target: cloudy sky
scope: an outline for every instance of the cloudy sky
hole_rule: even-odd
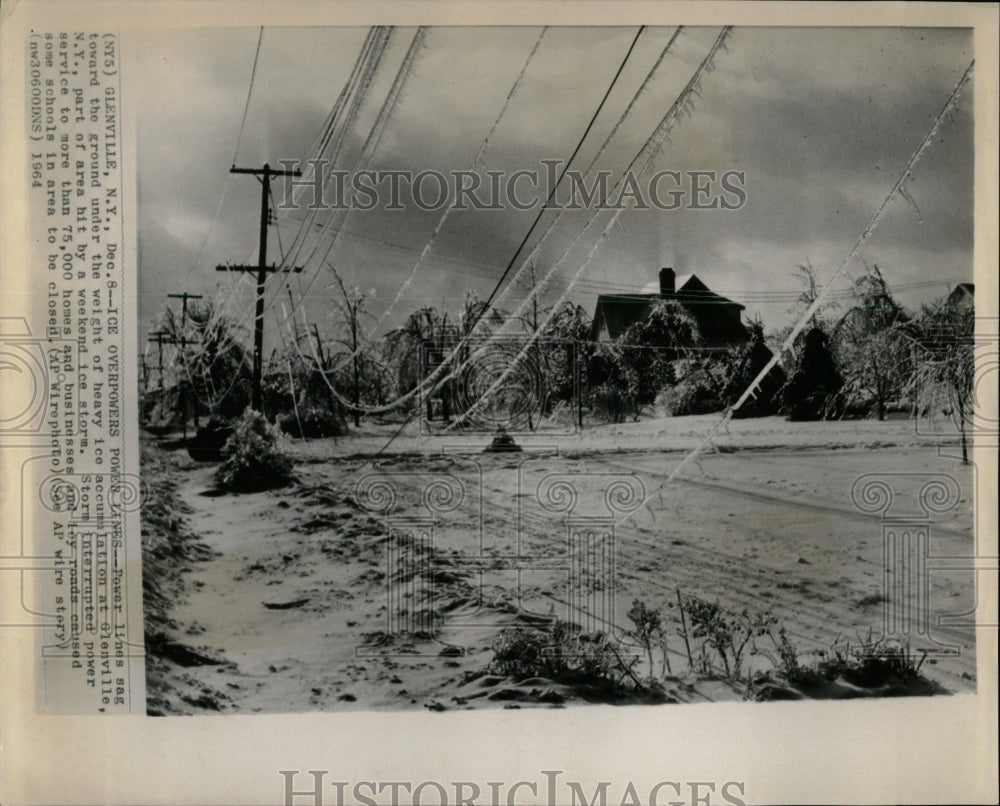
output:
[[[626,210],[601,244],[568,296],[591,311],[597,293],[639,289],[655,278],[661,265],[698,274],[708,286],[742,303],[770,329],[790,322],[790,298],[800,290],[794,267],[809,261],[822,279],[835,273],[923,137],[973,57],[971,33],[962,29],[845,29],[737,28],[703,80],[691,114],[681,119],[644,176],[663,170],[743,171],[747,203],[739,210]],[[146,326],[174,291],[222,295],[235,316],[248,314],[253,299],[248,280],[215,271],[216,264],[257,262],[260,187],[254,177],[229,174],[229,167],[305,159],[357,59],[366,29],[235,28],[162,31],[135,40],[127,90],[137,111],[141,319]],[[368,168],[468,170],[539,36],[540,28],[431,28]],[[868,263],[877,263],[902,303],[913,306],[948,292],[948,286],[920,283],[972,279],[972,84],[919,163],[907,188],[917,208],[897,199],[862,253]],[[482,159],[481,170],[541,170],[541,160],[569,158],[624,58],[637,29],[568,27],[548,29]],[[537,214],[507,209],[452,212],[428,257],[383,328],[427,304],[455,310],[470,289],[487,296]],[[345,219],[328,257],[349,283],[376,290],[372,310],[378,316],[396,295],[443,213],[407,208],[403,211],[353,211]],[[681,91],[717,36],[718,29],[688,28],[676,41],[597,166],[619,173],[628,165]],[[673,34],[672,27],[644,30],[572,167],[588,166]],[[342,167],[351,168],[413,38],[414,29],[397,29],[393,35],[354,129],[344,135]],[[293,301],[305,296],[304,317],[330,331],[329,274],[317,258],[289,282]],[[582,266],[611,215],[604,212],[573,248],[542,297],[555,300]],[[583,229],[594,210],[563,214],[538,255],[538,272],[544,272]],[[283,211],[270,231],[269,262],[293,242],[305,211]],[[515,288],[499,305],[512,310],[525,291]],[[283,290],[271,311],[292,304]],[[533,240],[556,215],[547,213]],[[260,50],[251,88],[251,72],[260,36]]]

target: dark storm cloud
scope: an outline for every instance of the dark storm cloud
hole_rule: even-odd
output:
[[[627,211],[603,244],[572,298],[589,305],[598,282],[646,284],[661,264],[699,273],[713,287],[728,291],[795,290],[789,271],[807,259],[828,273],[835,270],[893,183],[972,56],[968,31],[928,29],[738,29],[704,81],[692,117],[681,120],[651,169],[745,170],[748,204],[734,213]],[[155,296],[186,282],[192,291],[210,289],[220,279],[212,269],[216,262],[246,260],[256,245],[258,190],[251,177],[228,177],[248,87],[257,29],[167,33],[140,44],[138,77],[140,232],[144,319],[156,312],[163,300]],[[384,169],[468,169],[538,35],[539,28],[432,29],[372,165]],[[485,167],[510,170],[539,167],[540,159],[568,157],[627,50],[636,29],[551,29],[485,154]],[[266,30],[237,161],[250,165],[304,157],[355,60],[364,30]],[[971,274],[972,88],[919,165],[909,186],[922,218],[900,201],[890,211],[865,253],[892,270],[890,284]],[[485,294],[525,233],[534,214],[507,212],[453,213],[400,313],[429,301],[454,300],[473,287]],[[351,213],[333,258],[352,282],[377,287],[381,299],[391,298],[440,218],[440,212]],[[599,166],[622,171],[683,87],[718,31],[690,28],[676,44]],[[645,32],[574,167],[588,163],[673,31],[666,27]],[[369,101],[344,153],[349,167],[376,114],[414,30],[397,30]],[[587,221],[589,211],[565,216],[538,265],[545,269]],[[573,274],[605,225],[598,221],[559,273]],[[228,179],[226,198],[202,259],[193,265]],[[784,307],[761,308],[769,324],[780,324]],[[284,218],[280,237],[290,242],[298,222]],[[328,305],[316,298],[309,311],[320,322]],[[328,279],[324,276],[308,287],[319,298]]]

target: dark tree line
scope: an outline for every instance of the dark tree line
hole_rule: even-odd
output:
[[[610,343],[591,341],[591,319],[583,308],[568,302],[553,310],[535,301],[518,320],[470,294],[454,313],[427,306],[412,312],[401,325],[370,341],[368,334],[375,321],[368,310],[374,293],[347,286],[334,270],[332,331],[323,339],[318,328],[295,324],[264,361],[264,415],[288,432],[305,437],[344,434],[349,419],[356,428],[370,409],[391,420],[412,417],[420,404],[420,416],[447,421],[460,417],[474,402],[465,397],[485,344],[502,329],[515,337],[509,356],[520,355],[518,345],[531,343],[520,359],[541,382],[528,415],[528,428],[558,412],[583,424],[584,414],[596,421],[623,422],[649,412],[662,416],[716,412],[739,403],[735,418],[783,414],[796,421],[853,416],[884,418],[894,411],[952,415],[965,444],[974,374],[972,305],[939,301],[911,314],[896,302],[876,265],[856,282],[847,311],[837,316],[830,305],[816,310],[780,366],[772,360],[781,332],[767,339],[760,320],[747,325],[747,343],[738,347],[707,349],[693,317],[677,301],[658,301],[647,316]],[[184,326],[168,308],[156,324],[177,347],[168,382],[147,384],[143,416],[149,421],[204,415],[230,421],[246,409],[250,399],[250,362],[247,334],[210,303],[191,305]],[[800,308],[810,307],[820,294],[809,265],[799,269],[805,279]],[[512,402],[500,394],[485,407],[502,408]],[[747,396],[743,394],[769,364],[771,369]],[[391,402],[413,391],[403,405],[394,408]]]

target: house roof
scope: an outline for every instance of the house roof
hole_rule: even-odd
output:
[[[694,274],[685,274],[675,276],[675,290],[680,291],[693,279],[697,280]],[[649,294],[659,296],[660,292],[660,285],[659,280],[654,280],[642,288],[640,294]]]
[[[615,339],[633,323],[645,317],[653,304],[664,299],[674,299],[702,321],[712,311],[725,311],[739,322],[739,312],[743,310],[744,306],[713,292],[694,274],[679,275],[675,280],[674,297],[665,297],[659,293],[659,281],[649,284],[639,293],[627,294],[599,295],[594,316],[594,335],[598,335],[603,325],[611,339]]]

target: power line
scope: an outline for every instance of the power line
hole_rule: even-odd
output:
[[[426,38],[426,28],[420,27],[416,32],[398,70],[391,87],[380,109],[377,117],[352,167],[352,173],[357,173],[359,168],[370,163],[381,142],[388,124],[395,112],[408,79]],[[334,237],[322,254],[314,275],[310,278],[305,293],[310,289],[322,267],[339,239],[341,231],[352,211],[349,207],[341,218]],[[309,263],[318,252],[322,241],[320,239],[303,263]],[[293,315],[304,296],[300,295],[300,301],[293,306],[289,315]],[[336,218],[331,215],[330,225]]]
[[[331,168],[335,167],[346,135],[354,125],[360,105],[370,86],[372,78],[380,65],[390,38],[390,31],[383,27],[373,27],[364,42],[347,81],[332,109],[315,154],[314,161],[310,162],[311,172],[300,186],[307,185],[310,178],[315,179],[316,166],[332,142],[333,147],[328,160],[324,164],[328,162]],[[296,261],[319,211],[317,205],[310,205],[303,223],[289,248],[289,260]],[[326,186],[321,173],[319,187],[325,192]],[[292,199],[294,204],[295,197],[293,192]]]
[[[641,35],[646,27],[641,25],[634,37],[626,54],[596,110],[572,154],[565,164],[546,201],[521,244],[509,263],[505,271],[485,304],[481,306],[472,322],[469,331],[470,335],[481,320],[502,285],[505,278],[516,261],[518,255],[523,248],[544,212],[549,206],[570,164],[578,153],[601,111],[623,70]],[[430,381],[434,382],[435,387],[442,382],[436,378],[437,374],[445,369],[448,363],[444,361],[431,377],[418,384],[416,388],[394,402],[396,406],[411,397]],[[403,424],[400,429],[383,447],[379,453],[385,450],[410,422],[413,417],[412,413]],[[461,345],[455,349],[456,353],[461,349]]]
[[[364,154],[377,129],[378,135],[374,142],[376,146],[381,138],[385,123],[391,115],[398,99],[398,95],[415,59],[416,52],[422,45],[422,28],[415,37],[410,50],[405,57],[393,86],[380,112],[377,120],[362,151]],[[366,339],[370,339],[380,324],[399,301],[412,281],[417,271],[425,259],[437,235],[441,230],[451,211],[450,206],[444,212],[408,276],[389,305],[382,313],[370,330]],[[488,147],[489,140],[517,92],[531,62],[538,50],[547,30],[543,28],[517,77],[473,162],[475,168]],[[333,241],[324,253],[324,260],[344,232],[343,228],[350,210],[341,221]],[[366,348],[359,344],[343,361],[354,357]]]
[[[435,270],[471,277],[495,281],[496,272],[503,268],[500,264],[436,254],[425,257],[422,262]],[[777,291],[764,291],[743,288],[712,290],[719,295],[730,296],[736,301],[779,303],[796,302],[802,294],[797,290]],[[640,294],[649,283],[579,278],[575,284],[597,292],[604,291],[623,294]],[[404,254],[418,254],[422,249],[341,228],[339,237],[367,244],[389,251]],[[939,279],[896,284],[888,287],[893,293],[903,293],[921,288],[960,282],[967,279],[957,275],[949,279]],[[830,297],[849,297],[854,291],[850,289],[831,290]],[[571,275],[555,271],[550,279],[558,281],[570,281]]]
[[[646,27],[644,24],[638,30],[603,96],[572,153],[564,165],[558,178],[551,189],[547,199],[517,248],[487,299],[472,324],[473,330],[489,308],[503,286],[506,279],[538,224],[543,214],[549,209],[558,188],[569,166],[578,154],[604,107]]]
[[[973,59],[941,108],[921,142],[913,153],[888,194],[875,213],[834,275],[791,330],[782,345],[747,387],[735,403],[728,407],[721,418],[697,446],[683,458],[668,476],[663,485],[674,480],[680,472],[708,446],[721,429],[725,427],[735,412],[755,393],[763,380],[777,364],[781,363],[785,354],[790,352],[797,337],[812,317],[822,306],[829,287],[845,272],[852,261],[858,257],[862,248],[877,228],[886,210],[897,195],[905,195],[901,192],[905,184],[912,176],[912,171],[933,140],[942,122],[956,103],[964,87],[971,77],[975,63]]]
[[[573,153],[563,168],[563,172],[553,187],[544,207],[541,209],[525,239],[519,247],[518,252],[522,250],[526,242],[530,239],[532,231],[551,202],[570,164],[576,156],[600,112],[623,69],[643,30],[641,27],[630,46],[629,51],[614,78],[599,106],[591,120],[584,134]],[[597,154],[591,162],[587,169],[587,173],[604,152],[608,145],[620,127],[624,118],[628,116],[633,107],[661,64],[682,29],[678,27],[674,32],[670,40],[634,95],[625,111],[619,119],[611,133],[605,140]],[[495,287],[490,300],[480,308],[477,316],[472,325],[473,329],[481,318],[489,309],[490,302],[495,300],[495,296],[497,291],[517,259],[516,252],[499,282]],[[408,285],[421,261],[418,262],[396,296],[390,308],[399,300]],[[549,225],[543,238],[542,243],[551,231],[553,226],[561,219],[563,212],[561,208],[559,215],[553,223]],[[445,213],[431,237],[431,243],[439,230],[450,210],[446,208]],[[527,61],[515,84],[515,88],[522,78],[528,63]],[[421,259],[426,255],[430,247],[430,242],[424,248]],[[529,57],[529,61],[536,51],[539,43],[537,42]],[[508,95],[508,102],[513,94],[513,89]],[[385,318],[386,312],[385,311],[379,321]],[[537,251],[540,245],[534,248]],[[479,152],[482,153],[482,147]]]
[[[259,32],[252,68],[249,86],[236,145],[231,163],[232,165],[236,164],[240,144],[246,121],[252,94],[254,82],[261,46],[264,28],[265,27],[261,26]]]
[[[621,126],[628,117],[641,96],[649,85],[677,39],[683,31],[683,26],[678,26],[673,33],[618,120],[581,175],[587,176],[603,155],[614,139]],[[541,252],[542,247],[547,241],[556,226],[562,219],[566,209],[561,207],[556,217],[548,226],[543,234],[517,272],[510,285],[515,284],[528,266],[534,264],[534,260]],[[555,264],[554,264],[532,290],[526,302],[534,297],[555,273]],[[576,243],[582,235],[583,230],[561,256],[560,261]],[[616,188],[621,181],[616,182]]]
[[[217,223],[226,198],[229,185],[229,173],[227,175],[219,201],[209,227],[196,256],[182,282],[181,286],[186,287],[188,281],[200,262],[209,241]],[[247,95],[233,155],[232,164],[235,164],[244,130],[253,90],[254,80],[260,52],[264,27],[261,25],[259,32]]]
[[[634,167],[646,156],[635,176],[642,176],[662,147],[662,143],[679,118],[681,112],[688,109],[692,103],[691,98],[696,91],[704,74],[709,71],[716,53],[724,46],[733,26],[724,26],[706,55],[700,63],[683,89],[627,168],[622,178],[631,174]],[[561,295],[540,327],[532,334],[512,365],[481,395],[473,405],[448,426],[449,430],[462,422],[492,395],[503,384],[515,365],[523,359],[543,330],[549,325],[557,310],[567,298],[576,280],[593,259],[597,251],[626,208],[618,207],[605,228],[569,282],[566,291]],[[604,206],[603,200],[575,240],[579,239],[596,219]],[[568,253],[568,249],[553,267],[552,272]],[[524,305],[514,313],[519,316]],[[622,180],[616,183],[616,190]]]
[[[448,205],[440,217],[427,242],[421,250],[405,248],[400,245],[392,245],[402,250],[415,253],[419,251],[419,256],[406,278],[397,291],[393,299],[369,330],[365,340],[369,340],[403,297],[416,275],[419,269],[429,258],[430,251],[438,235],[442,230],[453,208]],[[521,85],[529,67],[537,52],[548,29],[543,28],[510,89],[503,104],[472,162],[473,169],[477,168],[488,147],[490,139],[496,130]],[[346,221],[346,215],[338,231],[336,239],[348,233],[343,228]],[[494,275],[491,272],[487,279],[492,279]],[[352,355],[342,360],[354,357]]]
[[[731,26],[726,26],[719,35],[708,54],[699,66],[685,88],[675,101],[666,114],[661,122],[650,136],[640,151],[630,163],[625,173],[632,168],[643,154],[647,152],[651,143],[655,143],[655,148],[649,156],[646,163],[642,168],[645,170],[659,146],[657,139],[659,137],[664,138],[675,120],[680,108],[686,106],[689,100],[689,95],[697,85],[703,72],[710,63],[716,52],[723,44],[731,29]],[[381,455],[403,431],[408,424],[412,421],[414,414],[411,414],[398,430],[390,438],[380,449],[376,455]],[[556,303],[540,330],[533,333],[529,343],[518,358],[519,361],[528,348],[529,349],[535,338],[537,338],[539,332],[546,327],[555,314],[555,310],[562,301]],[[509,372],[505,374],[487,390],[486,394],[477,401],[476,406],[489,395],[506,379]],[[445,381],[434,378],[443,368],[447,366],[447,360],[432,375],[429,380],[433,380],[433,386],[430,387],[431,392]],[[595,247],[591,251],[591,255],[570,282],[568,290],[572,288],[573,281],[579,276],[583,269],[589,262],[592,257],[597,245],[595,243]],[[488,307],[488,304],[482,307],[470,330],[470,335],[482,317]],[[629,52],[633,49],[638,38],[644,29],[644,27],[637,32],[636,37],[631,46]],[[467,338],[454,350],[453,355],[457,353],[467,341]],[[461,371],[462,367],[459,367],[446,377],[452,377],[456,374]],[[596,212],[585,226],[583,232],[587,229],[596,216]],[[619,208],[614,217],[612,223],[616,221],[621,212]],[[624,62],[616,75],[615,80],[620,73],[624,66]],[[674,41],[678,33],[677,30],[671,40],[671,44]],[[553,194],[550,194],[549,200],[547,200],[546,205],[550,204]],[[606,99],[608,94],[607,92],[603,101],[602,99],[602,105]],[[474,359],[471,355],[466,363]],[[499,288],[500,284],[499,282],[497,288],[494,289],[495,293]],[[552,271],[557,267],[554,265]],[[616,184],[616,188],[621,181]],[[608,230],[604,230],[606,235]],[[564,294],[563,299],[565,298],[566,294]],[[628,57],[626,54],[626,62]],[[556,187],[559,185],[557,181]],[[581,236],[577,235],[577,239]],[[669,120],[670,125],[667,125]],[[569,163],[567,161],[567,168]],[[670,44],[666,47],[669,48]],[[535,223],[537,224],[537,218]]]
[[[625,178],[631,175],[637,176],[644,172],[661,148],[664,141],[684,110],[688,109],[692,103],[691,99],[701,79],[702,74],[708,70],[717,51],[722,48],[731,30],[731,26],[725,26],[707,54],[677,97],[610,191],[606,193],[584,226],[567,246],[538,283],[539,288],[545,284],[585,235],[604,209],[607,199],[618,190]],[[585,262],[570,276],[562,300],[566,297],[592,259],[598,247],[604,240],[625,209],[620,206],[614,213],[608,226],[591,249]],[[646,159],[638,173],[634,175],[634,169],[644,155]],[[520,314],[527,304],[527,300],[514,312]],[[678,29],[667,46],[668,50],[679,33]]]
[[[687,84],[638,153],[633,159],[626,170],[626,175],[646,154],[646,160],[639,173],[646,169],[661,146],[661,142],[676,122],[681,111],[690,105],[690,97],[699,83],[702,75],[707,71],[717,51],[722,47],[731,30],[731,26],[725,26]],[[399,398],[391,405],[382,408],[388,409],[403,403],[426,386],[432,392],[449,378],[460,372],[467,362],[450,373],[444,378],[440,377],[447,368],[450,358],[457,354],[467,342],[467,336],[448,358],[426,379],[409,392]],[[587,260],[570,280],[567,292],[593,257],[597,247],[620,215],[623,208],[619,208],[616,212],[610,224],[592,250]],[[377,455],[385,451],[410,423],[415,415],[411,414],[396,433],[382,446]],[[487,391],[488,396],[506,377],[506,374]],[[542,328],[546,327],[559,304],[557,302]],[[587,230],[599,212],[599,208],[585,226],[583,232]],[[615,184],[615,190],[621,184],[622,178]],[[567,250],[560,259],[566,258]],[[537,331],[532,337],[537,338]],[[524,350],[530,349],[531,343]],[[581,234],[574,240],[579,240]]]
[[[473,160],[473,168],[477,167],[485,155],[492,137],[521,86],[530,65],[535,57],[548,30],[545,26],[541,31],[509,91],[496,117]],[[418,259],[390,305],[383,313],[373,327],[369,337],[387,316],[411,284],[418,270],[428,257],[431,249],[438,235],[442,230],[453,208],[448,205],[433,230],[427,242],[420,252]]]
[[[350,97],[350,105],[345,123],[337,140],[330,163],[335,164],[345,140],[345,136],[353,127],[363,103],[366,99],[373,79],[382,61],[392,29],[379,29],[382,35],[381,39],[376,41],[363,68],[359,73],[355,91]],[[298,257],[305,245],[309,227],[304,225],[300,228],[301,238],[297,235],[289,249],[289,253],[283,256],[283,264],[290,264],[298,262]],[[320,246],[325,233],[332,227],[336,217],[332,217],[323,224],[322,230],[308,257],[302,263],[307,264],[312,260]],[[266,310],[270,310],[284,289],[288,287],[288,277],[277,284],[266,305]],[[412,57],[414,49],[423,38],[424,28],[419,28],[407,57]],[[371,131],[355,162],[355,170],[362,160],[365,149],[369,147],[373,135]],[[317,265],[316,272],[312,275],[306,292],[310,288],[318,275],[321,267]],[[388,96],[380,111],[380,117],[389,103]],[[297,306],[293,306],[291,313],[293,316]],[[301,300],[304,295],[299,284]],[[315,214],[310,210],[314,220]],[[332,242],[327,251],[332,248]]]

